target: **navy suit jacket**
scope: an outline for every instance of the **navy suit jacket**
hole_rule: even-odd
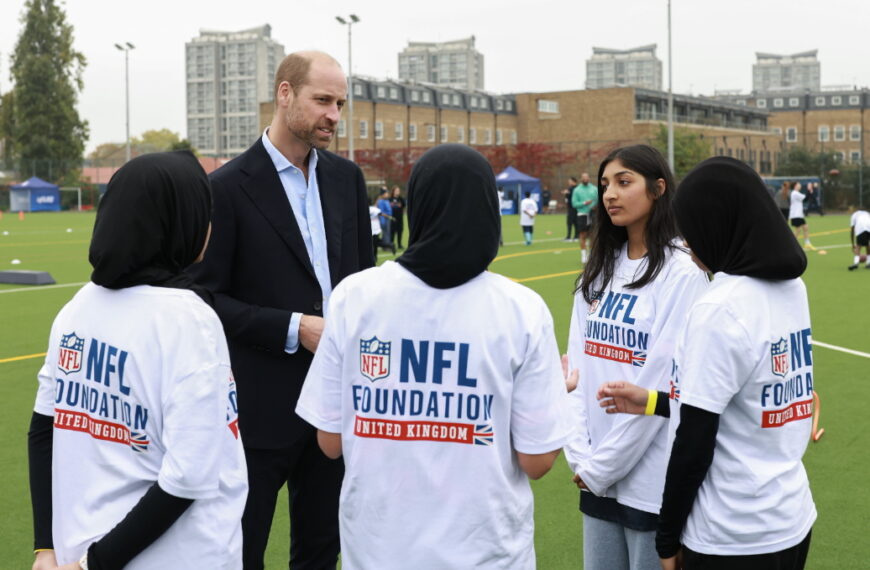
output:
[[[260,449],[277,449],[287,447],[303,436],[312,434],[314,429],[295,414],[295,406],[313,354],[301,346],[292,356],[284,351],[291,312],[323,316],[322,294],[290,204],[271,159],[259,138],[247,151],[211,174],[214,203],[212,236],[203,261],[189,270],[197,282],[214,293],[215,309],[223,324],[228,342],[233,372],[237,384],[240,431],[245,446]],[[367,197],[362,171],[354,163],[327,151],[318,151],[317,178],[324,220],[330,276],[333,287],[348,275],[374,265]]]

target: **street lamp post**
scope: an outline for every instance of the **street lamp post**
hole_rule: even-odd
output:
[[[130,161],[131,155],[130,130],[130,118],[129,95],[129,51],[136,48],[131,42],[125,42],[124,46],[116,43],[115,46],[118,50],[123,51],[125,56],[125,91],[126,113],[126,161]]]
[[[671,1],[668,0],[667,6],[668,18],[668,134],[667,132],[668,139],[667,143],[668,149],[668,162],[671,169],[675,174],[674,144],[673,107],[672,70],[671,10]]]
[[[336,20],[341,24],[347,26],[348,32],[348,120],[346,132],[348,140],[348,156],[349,160],[354,161],[354,145],[353,122],[353,90],[352,67],[352,25],[361,21],[355,14],[350,14],[347,21],[340,16],[336,16]]]

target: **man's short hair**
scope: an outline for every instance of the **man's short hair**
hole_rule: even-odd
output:
[[[301,53],[292,53],[284,58],[280,64],[276,72],[273,93],[273,97],[277,98],[277,92],[279,85],[283,82],[287,81],[295,94],[298,94],[298,89],[308,82],[312,60],[310,56],[299,54]]]

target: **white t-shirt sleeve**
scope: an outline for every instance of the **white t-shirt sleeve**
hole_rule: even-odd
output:
[[[56,389],[55,380],[56,368],[56,357],[59,347],[55,340],[56,336],[54,323],[51,328],[48,347],[45,360],[37,375],[38,385],[34,411],[39,414],[53,417],[54,413]]]
[[[581,463],[587,459],[591,453],[591,447],[586,413],[586,409],[582,386],[578,384],[577,388],[568,396],[568,408],[571,426],[571,431],[569,439],[564,449],[566,459],[573,472],[577,472]],[[578,367],[577,357],[583,353],[584,336],[582,331],[586,321],[580,316],[586,314],[587,306],[582,296],[578,294],[575,298],[569,329],[568,347],[569,365],[568,363],[569,373]],[[579,378],[579,382],[583,382],[583,378]]]
[[[511,432],[513,447],[517,452],[528,454],[541,454],[560,449],[565,445],[568,436],[567,411],[567,395],[552,318],[542,300],[538,299],[539,303],[537,325],[530,331],[530,341],[524,360],[515,375],[511,407]]]
[[[166,394],[164,404],[162,437],[166,450],[158,475],[158,483],[163,490],[175,496],[195,500],[218,496],[222,458],[225,448],[218,444],[227,429],[227,406],[228,388],[231,371],[227,363],[222,363],[216,351],[211,350],[211,362],[183,378],[170,380],[174,388]],[[203,362],[210,362],[204,359],[209,355],[202,355]]]
[[[750,336],[727,307],[721,305],[703,303],[693,308],[690,314],[680,364],[681,393],[680,402],[718,414],[722,413],[733,397],[744,385],[757,363]]]
[[[707,277],[699,270],[682,266],[672,266],[672,272],[658,284],[655,302],[655,318],[651,332],[655,340],[648,353],[646,363],[634,380],[636,385],[649,390],[667,390],[676,344],[686,324],[687,315],[693,303],[707,287]],[[592,492],[599,496],[605,494],[608,488],[625,477],[641,459],[666,422],[663,418],[618,414],[606,436],[597,445],[594,453],[576,471]]]
[[[340,340],[344,299],[343,289],[340,285],[333,292],[329,301],[329,314],[319,343],[302,388],[295,411],[297,415],[316,428],[329,433],[341,433],[342,429],[341,405],[343,358],[344,351]]]

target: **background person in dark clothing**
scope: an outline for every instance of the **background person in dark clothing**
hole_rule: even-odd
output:
[[[392,231],[392,244],[400,250],[403,250],[402,239],[404,224],[404,219],[403,219],[406,202],[405,198],[402,196],[400,187],[397,185],[392,188],[392,195],[390,203],[393,212]]]
[[[567,229],[566,238],[562,241],[577,241],[579,236],[577,220],[577,211],[573,206],[571,200],[574,188],[578,185],[579,180],[573,176],[568,179],[568,187],[562,190],[562,194],[566,204],[567,211],[566,218]]]

